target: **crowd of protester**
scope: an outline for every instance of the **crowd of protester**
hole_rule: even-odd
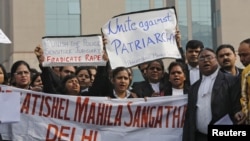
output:
[[[106,56],[107,63],[106,66],[67,66],[43,67],[42,63],[44,59],[42,47],[37,45],[34,52],[39,62],[40,71],[30,68],[29,64],[23,60],[18,60],[12,64],[9,78],[4,67],[0,63],[0,84],[4,85],[8,85],[19,88],[53,94],[57,94],[81,96],[103,96],[111,98],[127,99],[128,98],[145,98],[163,96],[188,95],[188,100],[187,109],[185,117],[185,122],[183,130],[183,141],[207,141],[207,129],[209,124],[213,124],[225,115],[229,115],[234,124],[250,124],[250,119],[249,115],[250,105],[249,101],[250,91],[249,87],[250,79],[249,75],[250,73],[250,39],[243,40],[239,45],[238,54],[241,62],[246,68],[241,69],[235,65],[237,56],[232,45],[228,44],[223,44],[214,50],[210,48],[205,48],[201,40],[191,40],[186,43],[186,54],[180,44],[179,31],[176,36],[178,47],[182,56],[182,59],[177,59],[169,64],[170,65],[165,67],[162,59],[154,60],[137,65],[140,70],[144,80],[139,82],[132,82],[133,78],[133,68],[118,67],[112,70],[108,60],[108,56]]]

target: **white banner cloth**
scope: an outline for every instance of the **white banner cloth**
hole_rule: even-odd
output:
[[[8,87],[14,91],[21,92],[21,102],[20,107],[21,119],[19,123],[5,124],[0,124],[0,133],[4,139],[11,139],[14,141],[55,141],[59,140],[74,141],[129,141],[127,140],[136,141],[142,140],[145,141],[181,141],[182,135],[182,129],[184,121],[184,116],[186,109],[187,99],[187,95],[179,96],[153,97],[149,99],[145,102],[143,98],[135,98],[123,100],[117,99],[109,99],[105,97],[91,97],[71,96],[47,94]]]

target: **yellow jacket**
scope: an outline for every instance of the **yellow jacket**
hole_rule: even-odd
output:
[[[250,98],[249,100],[250,96],[250,65],[249,65],[243,69],[241,76],[241,96],[240,103],[241,101],[242,110],[246,115],[247,117],[246,124],[250,125]]]

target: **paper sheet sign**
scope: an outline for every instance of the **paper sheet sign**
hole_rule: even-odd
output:
[[[175,36],[177,21],[175,12],[175,8],[162,8],[158,9],[144,11],[140,11],[133,13],[128,13],[120,15],[114,17],[105,24],[102,28],[104,35],[107,40],[106,48],[112,69],[121,66],[130,67],[145,62],[163,58],[182,58],[177,47]]]
[[[11,42],[8,37],[4,34],[4,33],[0,28],[0,43],[10,44]]]
[[[42,41],[43,45],[44,55],[45,59],[43,63],[43,66],[63,66],[67,65],[82,66],[82,65],[89,66],[98,65],[103,66],[107,63],[103,60],[102,56],[103,52],[103,46],[102,39],[101,35],[85,35],[83,36],[62,36],[64,37],[58,36],[51,36],[43,37]]]

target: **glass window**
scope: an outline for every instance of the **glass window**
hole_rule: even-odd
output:
[[[156,8],[160,8],[164,7],[164,5],[163,0],[154,0],[154,7]]]
[[[188,41],[188,29],[187,16],[188,18],[187,13],[187,5],[186,0],[179,0],[179,5],[177,17],[179,26],[179,30],[181,31],[181,42],[183,43],[181,43],[183,47],[184,50],[186,48],[184,47],[185,45]]]
[[[80,14],[80,6],[79,2],[70,2],[69,5],[69,14]]]
[[[46,35],[49,36],[63,36],[80,35],[81,33],[81,22],[80,18],[81,14],[80,9],[80,1],[78,0],[45,0],[45,15],[46,21],[45,19],[46,27]]]
[[[146,10],[149,9],[149,0],[126,0],[126,4],[125,9],[126,7],[126,12],[130,12],[142,10]]]
[[[213,48],[212,33],[212,27],[211,8],[211,1],[209,0],[192,0],[191,6],[192,4],[192,29],[193,39],[201,40],[204,44],[204,46],[208,47]]]

